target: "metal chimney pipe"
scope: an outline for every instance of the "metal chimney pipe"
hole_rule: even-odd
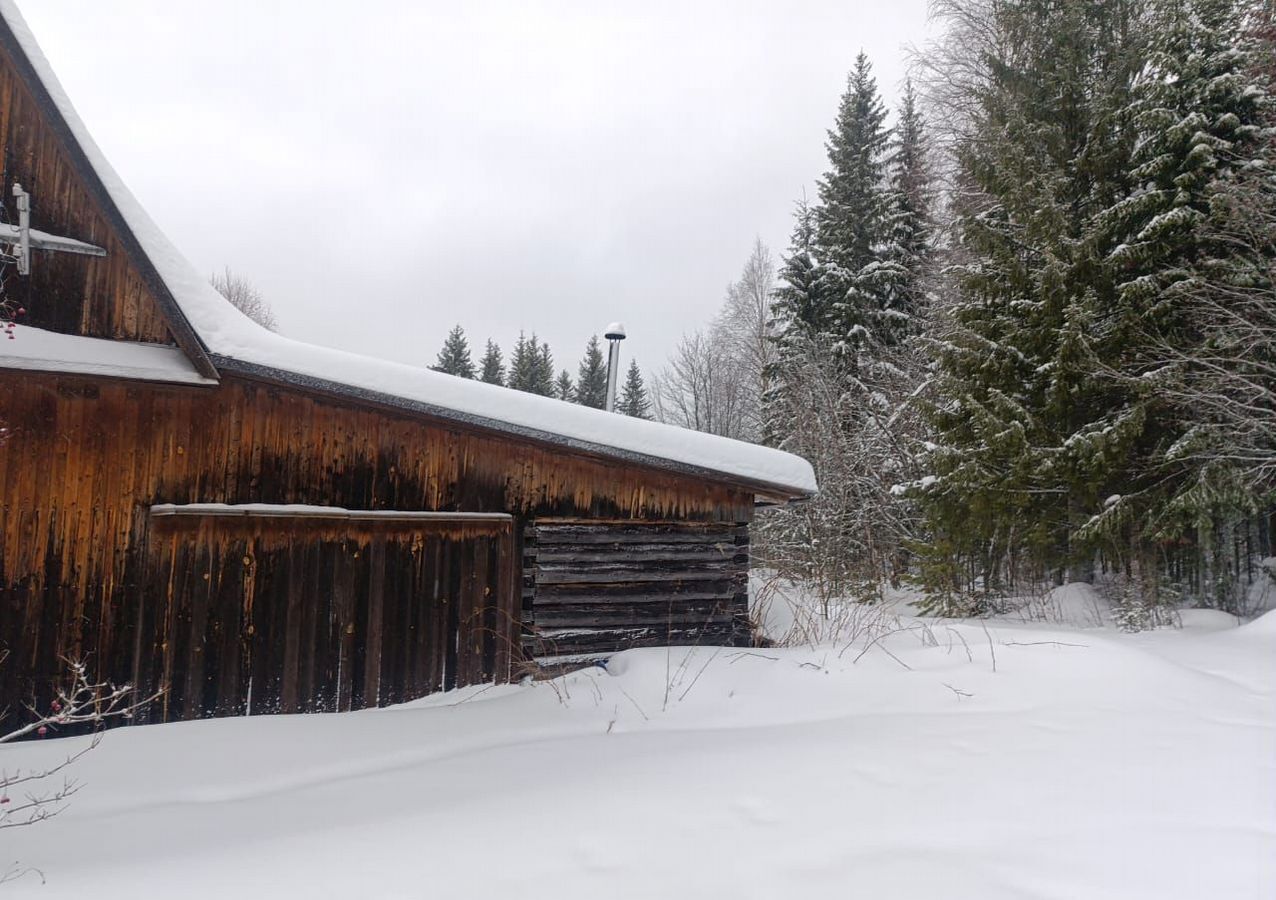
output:
[[[620,357],[620,342],[624,340],[626,336],[624,325],[614,321],[606,328],[604,336],[609,342],[609,352],[607,386],[605,410],[614,413]]]

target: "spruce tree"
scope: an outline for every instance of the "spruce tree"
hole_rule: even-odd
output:
[[[924,120],[918,107],[915,90],[910,79],[906,83],[895,129],[895,142],[890,168],[890,190],[886,229],[888,240],[885,256],[896,265],[887,274],[878,336],[883,343],[894,344],[919,330],[925,292],[925,280],[930,269],[932,232],[931,215],[933,197]]]
[[[554,395],[557,399],[569,402],[573,402],[575,395],[575,386],[569,372],[564,368],[560,373],[555,384],[555,388]]]
[[[489,339],[486,343],[485,351],[481,361],[479,379],[490,384],[505,385],[505,365],[499,345]]]
[[[449,333],[433,367],[434,370],[464,378],[473,379],[475,375],[475,371],[468,344],[462,327],[458,324]]]
[[[534,336],[529,340],[521,330],[510,358],[507,386],[514,389],[533,393],[537,377],[539,346]]]
[[[550,347],[547,342],[543,342],[537,347],[536,336],[532,335],[531,343],[534,351],[533,363],[534,372],[531,392],[546,396],[556,396],[556,382],[554,361]]]
[[[891,131],[885,127],[887,111],[879,95],[869,59],[862,51],[858,56],[826,145],[830,167],[819,183],[820,206],[816,210],[816,245],[834,301],[828,331],[836,349],[854,366],[856,354],[879,338],[889,285],[896,276],[895,263],[886,257],[889,193],[886,178]]]
[[[832,293],[828,286],[825,269],[816,256],[816,211],[803,199],[796,204],[795,224],[787,254],[778,273],[779,286],[773,294],[770,327],[776,346],[775,362],[764,378],[768,388],[763,398],[764,441],[777,447],[791,431],[794,418],[788,404],[792,395],[790,380],[797,377],[810,348],[828,336],[832,319]]]
[[[938,400],[931,409],[937,435],[929,456],[935,480],[928,480],[923,496],[938,549],[962,558],[956,569],[971,574],[990,592],[1000,588],[1009,565],[1030,562],[1049,571],[1086,553],[1070,543],[1073,531],[1105,495],[1103,482],[1075,464],[1082,456],[1118,458],[1127,444],[1132,423],[1110,419],[1086,451],[1068,443],[1085,423],[1096,422],[1112,413],[1115,381],[1101,377],[1086,346],[1098,325],[1094,314],[1111,303],[1114,291],[1087,241],[1097,217],[1125,189],[1132,139],[1118,112],[1127,102],[1138,59],[1130,26],[1133,4],[1117,0],[1097,5],[1081,0],[1026,0],[992,7],[969,107],[978,111],[957,151],[956,233],[963,263],[956,271],[956,297],[948,313],[954,326],[938,345]]]
[[[520,331],[510,362],[507,386],[530,393],[546,396],[555,396],[555,379],[553,358],[548,344],[540,341],[535,333],[529,337]]]
[[[594,334],[588,341],[586,350],[578,369],[576,396],[576,402],[593,408],[602,409],[606,407],[607,382],[608,378],[607,366],[602,353],[598,336]]]
[[[1222,197],[1242,174],[1276,163],[1264,127],[1271,100],[1255,58],[1244,51],[1245,7],[1234,0],[1157,0],[1151,4],[1142,69],[1125,114],[1135,133],[1132,180],[1126,192],[1100,216],[1088,240],[1114,287],[1110,301],[1093,310],[1086,345],[1104,370],[1124,375],[1107,411],[1079,423],[1067,440],[1073,468],[1117,499],[1094,509],[1082,532],[1123,548],[1149,575],[1156,541],[1193,534],[1209,557],[1212,523],[1227,522],[1256,509],[1259,501],[1227,463],[1229,436],[1216,432],[1201,409],[1173,402],[1175,380],[1192,371],[1204,338],[1190,301],[1199,292],[1239,299],[1241,292],[1268,280],[1270,247],[1247,245],[1218,222],[1227,209]],[[1155,586],[1143,584],[1144,602],[1155,600]],[[1210,440],[1223,452],[1203,452]],[[1260,202],[1261,192],[1255,191],[1248,203]]]
[[[783,350],[787,337],[801,336],[808,338],[827,333],[831,323],[832,299],[823,267],[816,256],[816,212],[806,201],[797,202],[794,216],[795,222],[789,248],[778,274],[780,285],[775,291],[772,306],[772,322],[778,348]]]
[[[636,360],[631,360],[621,395],[616,408],[621,414],[642,419],[650,419],[651,406],[647,393],[641,371]]]

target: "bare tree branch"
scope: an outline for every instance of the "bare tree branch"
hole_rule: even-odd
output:
[[[233,272],[230,268],[226,267],[221,274],[213,274],[208,281],[217,291],[242,313],[263,327],[271,331],[278,331],[278,323],[272,307],[255,286],[245,278]]]

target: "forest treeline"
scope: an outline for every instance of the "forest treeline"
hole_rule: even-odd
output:
[[[608,374],[607,365],[598,336],[590,337],[574,378],[566,367],[555,374],[555,364],[551,347],[534,333],[530,337],[521,332],[507,361],[499,345],[491,339],[487,339],[481,359],[475,363],[463,328],[458,324],[448,334],[432,368],[436,371],[601,409],[606,407]],[[618,383],[615,412],[643,419],[651,418],[652,406],[640,367],[635,359],[631,359],[623,382]]]
[[[652,390],[660,418],[776,445],[811,459],[823,488],[814,501],[763,515],[758,545],[767,562],[832,594],[873,598],[884,580],[917,576],[937,614],[976,614],[1042,584],[1098,579],[1110,590],[1122,625],[1142,628],[1184,601],[1243,613],[1247,587],[1270,555],[1276,448],[1276,34],[1270,0],[936,0],[931,9],[943,35],[919,51],[893,116],[885,107],[866,56],[856,59],[827,140],[828,165],[814,199],[797,203],[790,245],[775,269],[760,243],[709,333],[688,337]],[[744,371],[728,385],[703,384],[702,371],[727,372]]]

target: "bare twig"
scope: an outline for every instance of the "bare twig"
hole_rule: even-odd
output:
[[[13,803],[11,796],[15,788],[40,784],[62,772],[100,744],[102,737],[101,729],[110,718],[131,718],[135,712],[156,698],[158,694],[139,700],[133,700],[134,692],[130,685],[116,686],[106,682],[92,682],[88,676],[85,662],[63,659],[70,676],[68,684],[59,687],[46,712],[30,705],[26,706],[33,717],[31,722],[0,735],[0,744],[35,735],[43,737],[51,732],[77,725],[88,725],[97,729],[88,745],[68,755],[60,762],[49,767],[0,773],[0,829],[29,826],[53,817],[65,809],[66,801],[80,789],[75,779],[65,778],[57,785],[42,791],[27,790],[21,802]]]
[[[624,695],[639,713],[645,721],[650,721],[649,717],[636,701],[624,688],[620,688],[621,693]]]
[[[771,661],[778,661],[780,657],[760,653],[751,651],[739,651],[728,655],[731,659],[730,665],[734,665],[740,658],[747,657],[755,657],[765,659]]]
[[[1087,648],[1090,645],[1055,641],[1035,641],[1029,642],[1007,641],[1002,641],[1003,646],[1039,646],[1044,645],[1062,647]]]
[[[717,657],[723,648],[719,646],[700,669],[690,683],[678,698],[680,703],[695,685],[708,667]]]

